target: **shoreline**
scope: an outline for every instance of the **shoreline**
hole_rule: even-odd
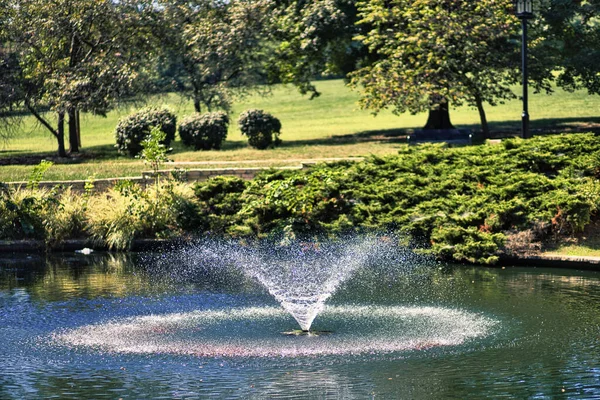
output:
[[[579,269],[600,271],[600,257],[590,256],[577,256],[554,254],[540,254],[536,255],[513,256],[502,255],[499,262],[495,265],[486,265],[490,268],[496,268],[510,266],[519,267],[526,266],[533,267]],[[48,248],[42,240],[30,240],[0,241],[0,256],[15,254],[36,254],[77,252],[84,249],[91,249],[95,252],[111,252],[106,246],[99,245],[88,239],[65,240],[59,246]],[[177,239],[135,239],[128,250],[119,252],[136,252],[154,250],[158,250],[165,247],[180,245],[194,239],[177,238]],[[464,263],[464,265],[480,265],[478,264],[470,264]]]

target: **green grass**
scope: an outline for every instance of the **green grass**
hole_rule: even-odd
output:
[[[190,151],[177,140],[173,145],[174,151],[171,158],[180,162],[230,162],[260,160],[260,163],[232,165],[226,166],[277,166],[293,164],[287,160],[391,154],[403,146],[397,139],[386,137],[404,133],[404,129],[418,128],[425,124],[426,114],[397,116],[386,110],[375,117],[368,111],[357,109],[358,94],[346,88],[340,79],[315,83],[323,95],[313,100],[303,97],[291,86],[276,86],[269,97],[250,96],[237,102],[234,106],[232,122],[227,141],[221,151]],[[47,172],[46,178],[54,180],[85,179],[90,176],[103,177],[134,176],[146,169],[142,162],[119,155],[115,151],[113,132],[119,118],[132,112],[140,106],[127,105],[112,112],[105,118],[82,114],[82,155],[64,164],[57,164]],[[568,93],[558,89],[554,95],[532,94],[530,98],[530,113],[532,117],[532,129],[551,131],[587,131],[600,126],[600,119],[596,112],[600,107],[600,96],[589,96],[584,92]],[[21,165],[25,162],[34,163],[41,159],[55,156],[56,140],[30,117],[26,117],[21,131],[0,150],[0,161],[7,165],[0,166],[0,181],[17,181],[25,179],[31,170],[31,165]],[[237,114],[249,108],[262,108],[282,120],[282,147],[272,150],[262,151],[249,148],[236,125]],[[487,107],[488,117],[493,131],[499,135],[518,131],[520,125],[521,103],[517,100],[495,107]],[[192,103],[174,94],[152,98],[150,104],[167,105],[176,112],[179,118],[192,113]],[[479,129],[479,118],[476,109],[463,107],[451,110],[451,119],[456,126]],[[226,165],[200,165],[201,169]]]
[[[570,245],[564,244],[551,251],[544,252],[543,254],[548,255],[563,255],[567,256],[588,257],[600,257],[600,242],[596,246],[592,247],[585,245]]]

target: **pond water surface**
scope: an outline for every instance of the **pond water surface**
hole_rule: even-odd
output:
[[[144,255],[67,254],[44,257],[24,255],[0,259],[0,399],[73,398],[140,398],[412,398],[600,398],[600,273],[532,268],[495,268],[429,265],[406,274],[360,270],[330,298],[324,311],[314,322],[313,329],[334,332],[316,337],[284,336],[281,332],[297,329],[297,324],[260,285],[231,271],[174,278],[148,273]]]

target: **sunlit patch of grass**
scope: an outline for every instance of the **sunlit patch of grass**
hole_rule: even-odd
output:
[[[600,257],[600,222],[596,221],[588,225],[583,232],[574,237],[568,238],[560,243],[554,244],[548,247],[544,253],[550,255],[586,256],[593,257]]]
[[[346,87],[341,79],[315,82],[322,95],[314,100],[301,96],[294,87],[278,85],[274,87],[270,96],[262,97],[255,95],[239,100],[234,104],[228,136],[221,151],[193,151],[183,146],[178,137],[174,143],[171,158],[176,161],[223,161],[272,160],[272,167],[285,160],[394,154],[402,145],[399,138],[409,129],[422,127],[427,119],[425,114],[396,116],[386,109],[374,117],[369,110],[359,110],[357,103],[359,95]],[[117,153],[114,147],[114,129],[119,118],[138,109],[141,105],[126,104],[108,114],[106,118],[83,114],[81,119],[83,153],[64,165],[56,165],[47,173],[47,180],[85,179],[91,177],[139,176],[144,165]],[[556,88],[555,95],[531,94],[529,103],[533,130],[581,131],[600,130],[600,118],[596,113],[600,106],[600,97],[578,91],[571,93]],[[56,140],[31,117],[25,117],[23,128],[4,148],[0,147],[0,158],[13,165],[0,165],[0,181],[19,181],[27,177],[27,169],[14,164],[23,164],[18,158],[27,157],[41,158],[55,155]],[[239,113],[250,108],[262,108],[282,121],[282,147],[262,151],[247,147],[247,139],[241,135],[236,123]],[[487,115],[492,131],[501,134],[519,131],[522,102],[514,100],[495,107],[487,106]],[[173,94],[152,97],[148,102],[152,105],[166,105],[178,115],[179,120],[194,112],[191,102]],[[458,127],[479,129],[479,116],[477,110],[467,107],[451,109],[451,120]],[[265,163],[257,163],[250,166],[261,166]],[[518,94],[519,86],[513,89]]]
[[[592,248],[587,246],[571,245],[561,245],[555,249],[542,253],[548,255],[565,255],[569,256],[590,257],[600,257],[600,248]]]

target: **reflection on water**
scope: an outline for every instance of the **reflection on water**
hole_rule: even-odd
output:
[[[75,297],[92,298],[103,296],[124,296],[128,294],[138,292],[149,287],[148,282],[135,272],[136,257],[128,256],[124,254],[97,254],[85,256],[73,254],[59,256],[51,255],[46,258],[38,255],[32,256],[17,255],[15,259],[0,259],[0,289],[4,292],[19,288],[26,288],[29,296],[34,300],[45,301],[57,301]]]
[[[45,258],[39,256],[0,258],[0,398],[219,398],[502,398],[600,398],[600,273],[524,268],[500,269],[432,266],[415,269],[412,275],[395,274],[393,267],[359,272],[330,299],[330,310],[315,321],[316,328],[342,331],[343,318],[331,318],[345,309],[400,307],[430,307],[464,310],[498,322],[494,334],[454,346],[413,349],[407,351],[300,357],[234,357],[157,353],[144,354],[113,352],[96,348],[59,346],[51,340],[52,335],[96,324],[119,323],[149,316],[204,315],[211,310],[277,309],[278,304],[260,287],[231,273],[182,275],[175,264],[172,270],[155,274],[144,256],[95,254],[88,256],[70,254]],[[292,318],[279,313],[275,320],[242,320],[241,315],[226,337],[233,343],[239,330],[248,330],[259,343],[262,333],[279,341],[297,339],[278,336],[270,331],[295,324]],[[359,330],[361,321],[350,313],[345,322]]]

